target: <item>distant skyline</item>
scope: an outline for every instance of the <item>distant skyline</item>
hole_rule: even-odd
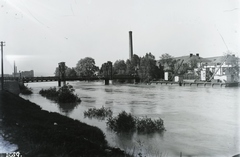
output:
[[[123,0],[119,1],[115,0],[41,0],[0,0],[0,41],[5,41],[6,45],[4,48],[4,72],[9,74],[13,73],[14,60],[19,70],[24,71],[34,70],[35,76],[44,76],[53,75],[58,63],[64,61],[68,67],[75,67],[79,60],[86,57],[91,57],[95,59],[96,65],[100,67],[102,63],[109,61],[114,62],[119,59],[127,60],[129,57],[129,31],[132,31],[133,43],[133,53],[142,56],[151,51],[157,60],[162,54],[167,53],[173,56],[181,56],[199,53],[201,57],[221,56],[229,50],[237,56],[240,56],[240,38],[239,34],[240,22],[240,0],[133,0]]]

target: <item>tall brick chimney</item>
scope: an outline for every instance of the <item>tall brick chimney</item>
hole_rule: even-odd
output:
[[[131,60],[133,56],[133,46],[132,35],[132,31],[129,31],[129,59]]]

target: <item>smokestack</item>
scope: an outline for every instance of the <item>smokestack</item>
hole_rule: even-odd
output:
[[[13,74],[15,78],[16,76],[17,71],[17,67],[14,60],[14,71]]]
[[[129,59],[131,60],[133,56],[133,48],[132,35],[132,31],[129,31]]]
[[[15,60],[14,62],[14,68],[13,71],[14,69],[13,73],[14,78],[15,76]]]

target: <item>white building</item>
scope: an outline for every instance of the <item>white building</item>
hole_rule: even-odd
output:
[[[202,63],[203,67],[203,71],[204,69],[206,72],[206,74],[211,73],[211,77],[208,79],[213,80],[211,79],[218,80],[224,82],[238,82],[239,80],[239,65],[240,61],[238,57],[235,57],[235,55],[228,55],[224,56],[215,57],[205,58],[211,61],[209,62]]]
[[[192,54],[191,54],[187,56],[175,57],[173,58],[175,69],[173,72],[173,76],[180,76],[184,78],[182,79],[192,80],[211,81],[232,82],[238,82],[239,80],[239,67],[240,59],[234,55],[230,55],[214,57],[204,58],[199,56],[198,52],[196,55]],[[168,72],[170,68],[167,64],[161,65],[161,61],[162,60],[158,61],[159,65],[164,66],[164,72]],[[169,77],[168,75],[164,78]]]

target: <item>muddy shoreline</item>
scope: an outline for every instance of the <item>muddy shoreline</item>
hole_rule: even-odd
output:
[[[54,112],[50,112],[43,110],[37,105],[31,102],[9,92],[5,91],[0,91],[0,118],[2,121],[2,129],[4,134],[4,138],[8,141],[18,145],[18,151],[24,156],[60,156],[64,157],[93,156],[126,156],[123,151],[117,148],[112,148],[108,146],[107,142],[103,133],[98,127],[90,126],[77,120],[66,117]]]

